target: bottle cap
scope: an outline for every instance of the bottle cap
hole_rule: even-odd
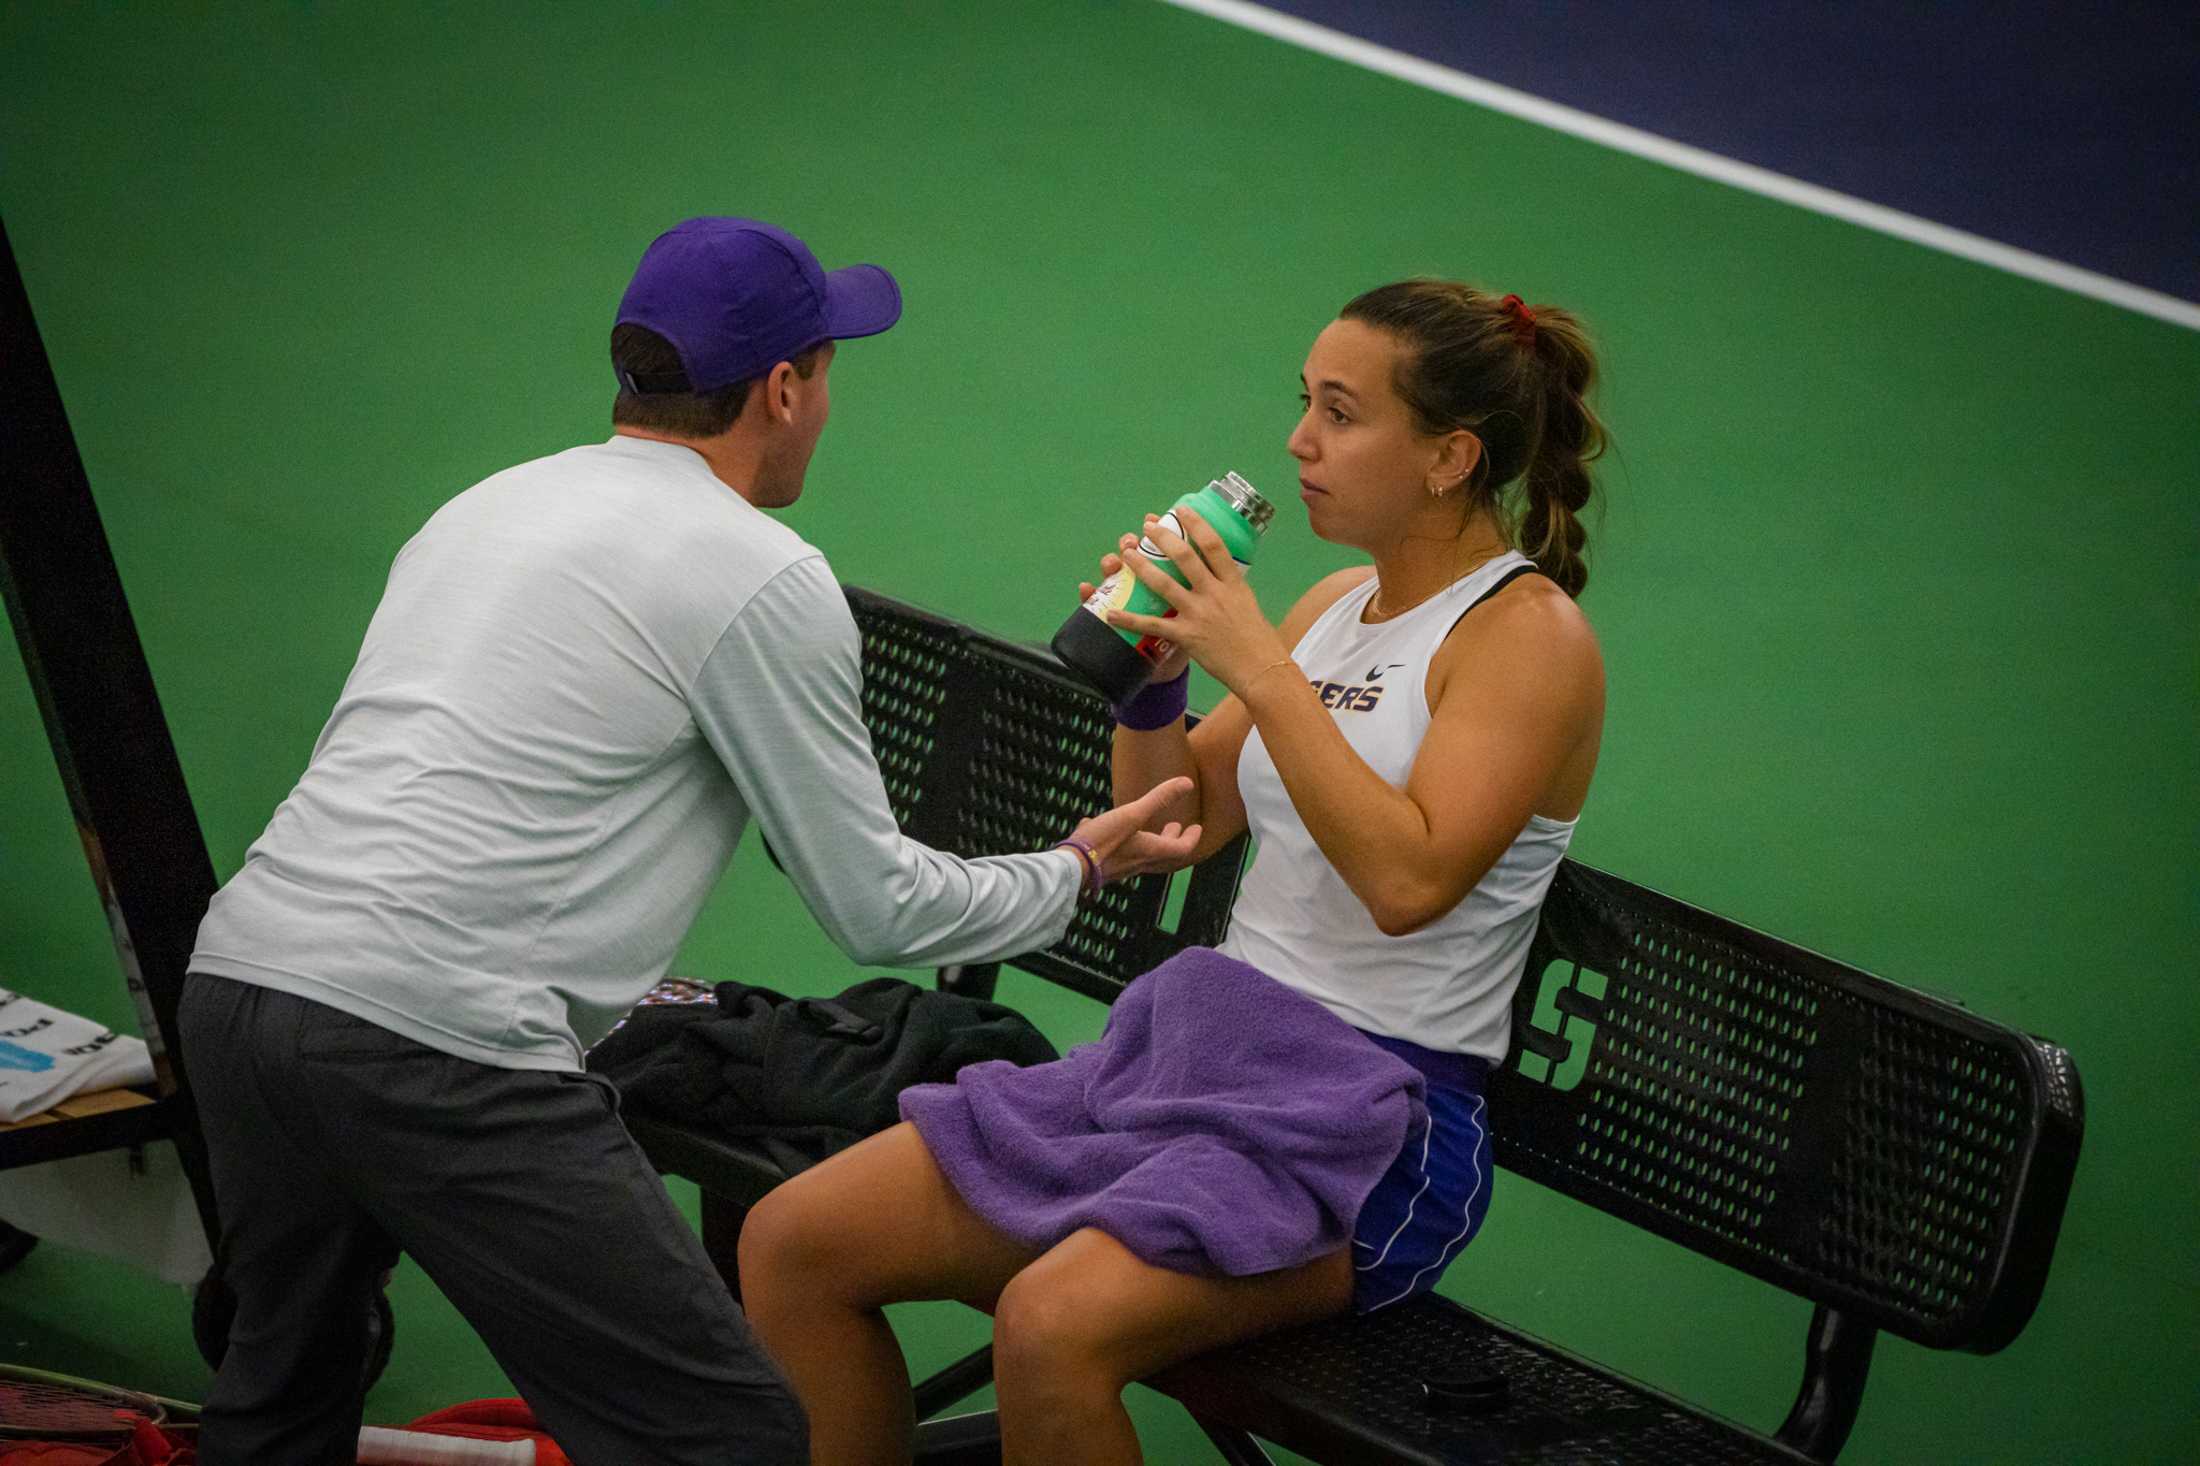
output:
[[[1230,471],[1209,485],[1224,497],[1238,514],[1245,519],[1256,535],[1264,533],[1274,516],[1274,505],[1263,496],[1245,479],[1234,471]]]

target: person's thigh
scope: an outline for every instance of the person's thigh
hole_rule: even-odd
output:
[[[211,1286],[226,1291],[234,1306],[218,1375],[205,1403],[201,1453],[210,1466],[271,1460],[350,1463],[356,1454],[377,1281],[393,1255],[386,1236],[334,1180],[311,1134],[310,1095],[298,1091],[292,1066],[302,1000],[222,979],[193,976],[187,983],[178,1018],[181,1044],[194,1080],[194,1101],[207,1146],[222,1234]]]
[[[488,1068],[395,1038],[381,1046],[367,1026],[335,1014],[316,1053],[324,1114],[343,1117],[347,1174],[363,1202],[466,1316],[553,1436],[578,1463],[800,1462],[807,1455],[806,1426],[784,1381],[762,1353],[696,1237],[615,1115],[609,1084],[584,1075]]]
[[[785,1287],[795,1273],[807,1287],[827,1288],[839,1301],[866,1310],[893,1302],[949,1298],[989,1311],[1004,1284],[1040,1254],[997,1230],[973,1212],[945,1178],[915,1127],[904,1122],[863,1140],[779,1185],[752,1209],[744,1227],[740,1253],[744,1297],[755,1287]]]
[[[1209,1350],[1344,1311],[1351,1304],[1353,1276],[1349,1252],[1345,1248],[1299,1267],[1244,1277],[1190,1275],[1147,1264],[1107,1233],[1089,1227],[1073,1234],[1020,1272],[999,1297],[995,1345],[1005,1391],[1008,1373],[1025,1363],[1039,1368],[1090,1368],[1117,1385],[1140,1379]]]

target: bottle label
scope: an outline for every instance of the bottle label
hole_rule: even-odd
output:
[[[1140,551],[1174,574],[1174,568],[1158,545],[1148,535],[1141,538],[1139,545]],[[1174,507],[1159,515],[1157,523],[1182,539],[1186,536],[1184,527]]]
[[[1167,572],[1180,581],[1184,579],[1159,546],[1155,544],[1150,536],[1141,537],[1139,549]],[[1158,516],[1158,523],[1180,538],[1189,542],[1190,538],[1177,514],[1175,507]],[[1249,570],[1250,562],[1237,556],[1233,551],[1232,560],[1242,570]]]
[[[1165,618],[1175,616],[1174,609],[1165,605],[1130,607],[1132,595],[1143,589],[1127,568],[1107,578],[1083,604],[1082,609],[1094,615],[1149,661],[1158,663],[1170,650],[1169,644],[1149,635],[1143,635],[1108,622],[1108,612],[1126,610]],[[1145,600],[1156,600],[1149,591]]]
[[[1124,609],[1136,584],[1135,577],[1125,568],[1106,578],[1084,602],[1084,609],[1105,621],[1107,613]]]

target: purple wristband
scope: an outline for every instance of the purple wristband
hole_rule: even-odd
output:
[[[1154,731],[1181,720],[1188,710],[1188,670],[1165,682],[1149,683],[1123,702],[1113,706],[1114,719],[1119,725],[1137,731]]]
[[[1088,844],[1072,836],[1056,842],[1052,848],[1072,850],[1081,860],[1081,896],[1096,896],[1104,884],[1104,873],[1098,853]]]

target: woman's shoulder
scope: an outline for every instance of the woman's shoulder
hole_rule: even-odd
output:
[[[1437,655],[1438,664],[1473,664],[1479,671],[1516,663],[1546,679],[1561,679],[1601,687],[1603,676],[1601,653],[1592,627],[1582,608],[1557,583],[1538,573],[1518,576],[1457,620]]]

